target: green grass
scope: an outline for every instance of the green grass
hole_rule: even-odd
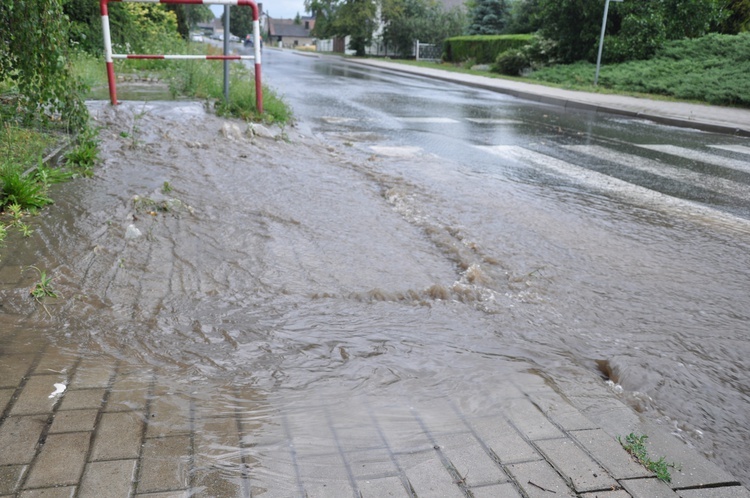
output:
[[[747,55],[750,51],[750,32],[737,35],[727,35],[711,34],[699,39],[671,41],[665,44],[652,59],[601,65],[598,86],[593,85],[597,65],[589,62],[581,62],[565,65],[551,65],[537,69],[525,77],[508,77],[485,71],[475,71],[459,65],[409,61],[397,61],[401,63],[457,72],[531,83],[560,88],[592,92],[638,96],[666,100],[673,100],[750,108],[750,59]]]
[[[224,102],[223,62],[213,60],[115,60],[115,72],[117,76],[133,77],[140,79],[144,77],[155,78],[167,84],[172,98],[190,98],[209,101],[219,115],[238,118],[250,121],[285,124],[292,120],[292,109],[274,90],[263,84],[263,116],[257,112],[253,71],[242,62],[230,62],[230,85],[229,102]],[[102,59],[83,54],[76,54],[73,60],[75,73],[93,89],[102,88],[108,85],[104,63]],[[152,52],[157,53],[188,54],[221,54],[219,49],[211,45],[200,43],[171,41],[168,45]]]
[[[666,463],[664,456],[655,461],[649,457],[645,444],[648,437],[647,435],[636,436],[633,432],[625,437],[624,443],[618,435],[618,440],[625,450],[629,453],[640,463],[655,474],[661,480],[665,482],[671,482],[671,477],[670,468],[676,468],[675,463]]]
[[[47,275],[45,271],[33,266],[27,267],[36,271],[39,277],[39,281],[33,286],[30,292],[31,296],[38,300],[48,297],[57,298],[58,296],[57,292],[52,287],[52,278]]]

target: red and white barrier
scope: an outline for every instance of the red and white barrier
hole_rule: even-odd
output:
[[[179,60],[192,59],[215,60],[255,60],[256,105],[259,113],[263,113],[262,98],[259,11],[257,4],[252,0],[100,0],[100,5],[102,20],[105,55],[110,97],[112,105],[117,105],[116,82],[114,71],[113,59],[172,59]],[[112,50],[108,11],[108,3],[122,1],[149,3],[180,4],[216,4],[225,5],[248,6],[253,9],[253,29],[254,55],[250,56],[230,55],[161,55],[139,54],[113,54]]]

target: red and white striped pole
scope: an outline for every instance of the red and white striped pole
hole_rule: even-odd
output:
[[[255,59],[256,106],[259,113],[263,114],[261,72],[261,61],[260,38],[259,11],[256,3],[251,0],[100,0],[100,7],[101,11],[106,64],[111,104],[117,106],[116,83],[114,71],[113,59],[179,59],[228,60],[246,60]],[[136,54],[113,54],[112,50],[108,12],[108,5],[109,1],[127,1],[147,3],[182,4],[211,4],[249,6],[253,11],[253,26],[254,56],[221,55],[166,55]]]

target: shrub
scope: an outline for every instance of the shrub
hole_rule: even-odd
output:
[[[525,51],[521,49],[512,49],[501,53],[497,58],[492,68],[492,71],[502,74],[512,76],[519,76],[524,69],[530,67],[530,61]]]
[[[525,34],[523,35],[487,35],[454,37],[446,40],[445,45],[446,60],[450,62],[462,62],[469,59],[475,59],[477,64],[487,64],[494,63],[498,55],[508,50],[521,48],[531,42],[534,36]]]

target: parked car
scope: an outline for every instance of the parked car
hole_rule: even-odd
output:
[[[202,34],[192,34],[191,37],[191,41],[199,42],[203,42],[204,40],[204,38]]]

